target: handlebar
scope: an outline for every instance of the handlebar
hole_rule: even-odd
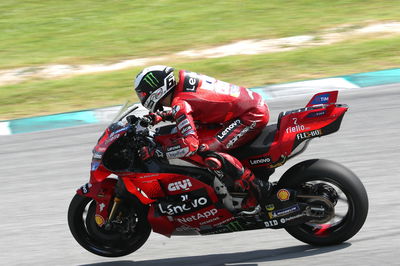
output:
[[[131,116],[127,116],[126,119],[128,122],[130,124],[135,126],[140,125],[142,127],[147,127],[151,125],[153,121],[152,120],[151,118],[147,117],[138,117],[134,115],[129,115]]]
[[[149,117],[138,117],[134,115],[129,115],[131,116],[126,117],[127,122],[132,126],[131,134],[132,133],[135,135],[145,136],[149,136],[149,131],[148,127],[152,124],[153,120]]]
[[[140,125],[140,126],[148,128],[146,127],[150,126],[153,122],[153,120],[149,117],[142,117],[139,123]]]

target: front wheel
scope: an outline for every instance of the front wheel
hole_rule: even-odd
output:
[[[138,200],[126,201],[119,208],[120,216],[117,223],[107,230],[103,227],[99,227],[95,221],[96,203],[92,198],[86,197],[76,194],[70,204],[68,212],[68,222],[70,230],[73,236],[78,243],[87,250],[95,254],[106,257],[118,257],[127,255],[135,251],[145,243],[151,233],[151,228],[147,220],[145,210]]]
[[[317,159],[302,162],[292,167],[286,172],[278,183],[279,187],[291,188],[295,190],[300,190],[305,187],[318,187],[321,192],[325,195],[329,194],[333,195],[330,199],[333,203],[334,207],[334,211],[328,221],[311,221],[300,225],[292,226],[285,228],[287,232],[300,241],[313,245],[321,246],[339,244],[353,237],[362,227],[366,219],[368,211],[368,197],[365,188],[357,176],[348,169],[341,165],[331,161],[325,160]]]

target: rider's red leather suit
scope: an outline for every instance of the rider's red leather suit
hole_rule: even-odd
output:
[[[220,152],[236,148],[246,143],[255,138],[268,122],[269,118],[269,111],[267,106],[260,95],[245,88],[234,85],[203,75],[182,70],[179,73],[179,81],[173,95],[171,106],[173,115],[177,125],[179,139],[175,140],[174,147],[166,147],[166,154],[167,158],[175,158],[188,157],[196,153],[200,144],[206,144],[209,150]],[[210,138],[203,136],[201,128],[205,125],[217,125],[221,128],[216,135]]]

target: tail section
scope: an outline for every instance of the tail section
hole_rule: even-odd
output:
[[[306,107],[310,107],[315,105],[326,104],[332,104],[336,103],[338,95],[338,91],[331,91],[329,92],[322,92],[314,95],[313,97],[306,106]]]

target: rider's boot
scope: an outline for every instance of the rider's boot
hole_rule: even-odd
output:
[[[268,181],[264,181],[255,177],[254,173],[249,169],[245,167],[235,158],[229,154],[218,152],[208,152],[204,157],[204,162],[209,169],[216,171],[222,171],[224,175],[221,179],[230,191],[246,193],[251,192],[255,197],[257,202],[253,202],[251,197],[246,197],[242,202],[241,210],[254,209],[258,203],[263,210],[266,203],[266,201],[271,194],[272,186]]]
[[[255,176],[250,169],[246,168],[245,167],[242,175],[239,179],[235,181],[235,188],[240,191],[249,191],[253,193],[256,198],[256,199],[262,210],[264,209],[268,199],[271,195],[272,189],[272,185],[270,182],[266,181],[260,179],[255,177]],[[246,208],[246,205],[242,207]]]

